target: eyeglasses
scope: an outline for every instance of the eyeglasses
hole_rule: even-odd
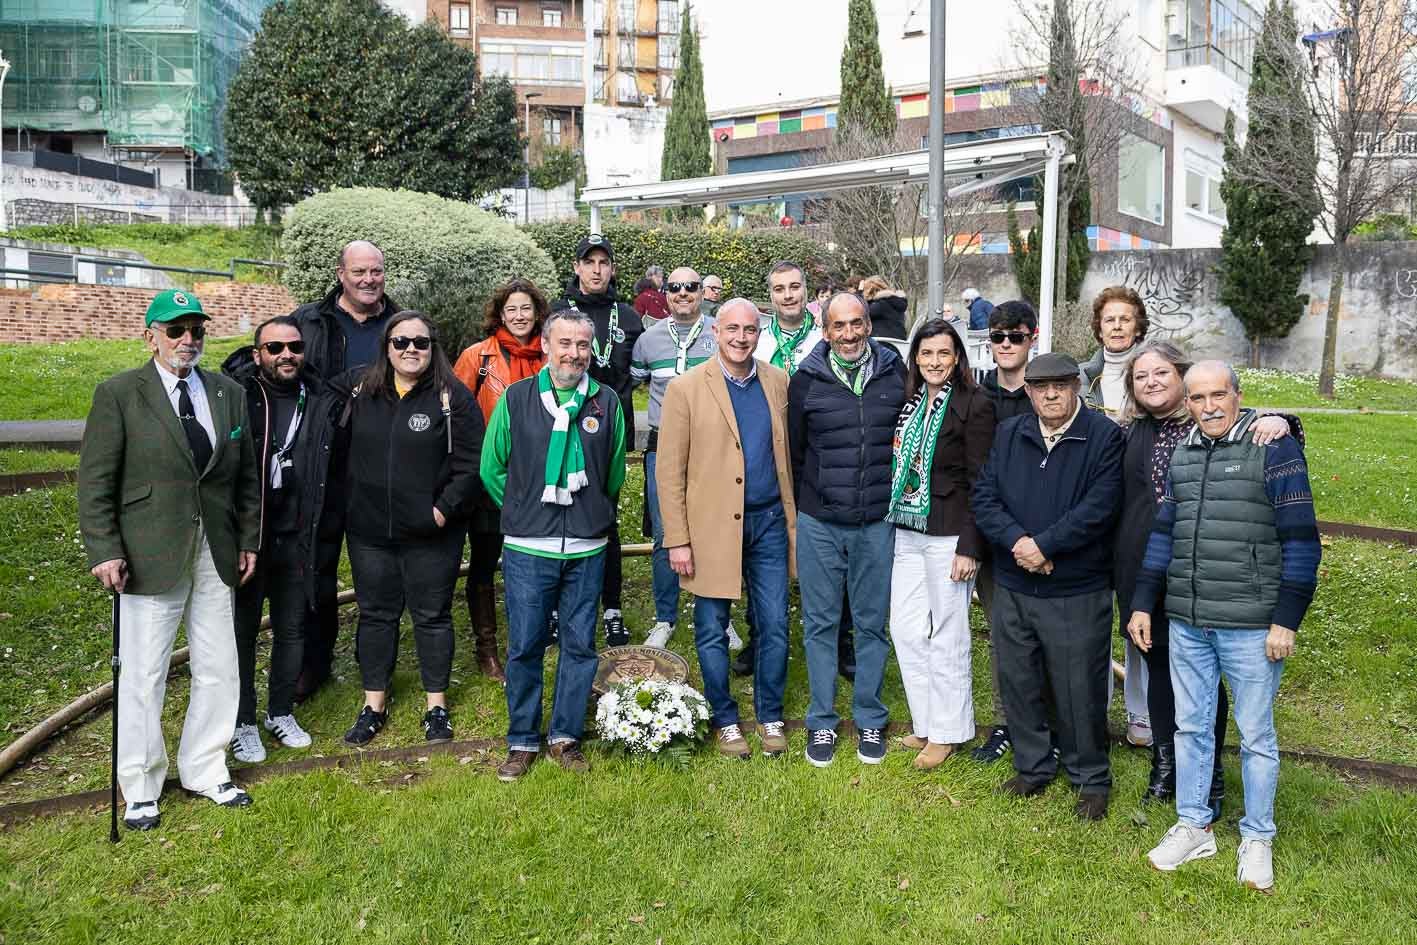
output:
[[[701,283],[697,281],[690,281],[688,282],[667,282],[665,286],[667,293],[672,294],[676,294],[681,292],[694,293],[699,290]]]
[[[1002,344],[1006,340],[1014,345],[1021,345],[1031,339],[1032,335],[1028,333],[1016,331],[1007,332],[1001,331],[995,331],[990,333],[989,338],[990,342],[996,344]]]
[[[268,354],[272,356],[278,356],[288,349],[291,354],[298,355],[303,354],[305,347],[305,343],[301,340],[288,342],[272,341],[263,343],[259,346]]]
[[[394,336],[390,338],[390,342],[395,349],[399,351],[405,351],[411,343],[415,349],[421,351],[427,350],[431,347],[432,341],[431,337],[427,336],[418,336],[414,337],[400,336]]]
[[[206,332],[206,326],[199,325],[166,324],[162,329],[167,338],[174,340],[182,338],[184,334],[190,333],[192,340],[202,340]]]

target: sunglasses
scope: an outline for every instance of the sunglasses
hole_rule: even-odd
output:
[[[1021,345],[1032,338],[1031,334],[1017,331],[1006,332],[1002,331],[995,331],[990,333],[989,340],[995,344],[1002,344],[1006,340],[1014,345]]]
[[[399,336],[394,336],[390,338],[390,342],[395,349],[399,351],[405,351],[411,343],[415,349],[421,351],[426,351],[431,347],[432,341],[431,336],[419,336],[415,337]]]
[[[163,332],[168,339],[175,340],[182,338],[184,334],[190,333],[192,340],[202,340],[206,333],[206,327],[202,325],[188,325],[166,324],[163,328]]]
[[[288,350],[291,354],[298,355],[303,354],[305,347],[305,343],[300,340],[288,342],[272,341],[263,343],[259,346],[268,354],[272,356],[277,356]]]
[[[691,281],[687,282],[667,282],[665,286],[667,293],[672,294],[683,292],[693,293],[698,291],[701,285],[699,281]]]

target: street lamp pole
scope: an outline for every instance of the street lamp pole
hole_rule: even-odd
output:
[[[3,92],[5,79],[11,67],[11,63],[0,55],[0,232],[8,231],[8,217],[4,195],[3,168]]]
[[[535,92],[527,92],[524,97],[526,143],[524,147],[524,212],[523,223],[529,223],[530,161],[530,142],[531,138],[530,111],[530,105],[531,99],[541,97],[541,93]]]

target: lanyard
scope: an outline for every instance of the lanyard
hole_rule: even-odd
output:
[[[687,367],[688,352],[702,332],[704,321],[701,316],[689,331],[687,339],[680,339],[679,326],[671,319],[668,324],[668,329],[677,347],[675,375],[684,373]]]
[[[614,343],[622,343],[625,339],[625,333],[618,327],[618,303],[611,301],[608,325],[609,340],[602,347],[598,338],[593,335],[592,340],[592,349],[598,366],[604,368],[609,366]],[[571,309],[579,311],[574,300],[569,300]]]
[[[306,388],[302,381],[297,401],[296,412],[286,433],[284,443],[272,454],[270,464],[270,480],[272,489],[281,489],[283,480],[282,471],[301,424],[306,401]]]

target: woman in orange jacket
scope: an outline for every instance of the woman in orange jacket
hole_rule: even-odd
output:
[[[485,339],[464,349],[453,370],[472,393],[487,421],[505,390],[514,382],[535,376],[545,362],[540,332],[550,307],[546,296],[530,280],[515,278],[499,288],[487,303],[484,316]],[[503,541],[497,507],[485,498],[469,523],[470,561],[466,592],[478,663],[483,674],[505,683],[505,673],[498,657],[494,575]]]

